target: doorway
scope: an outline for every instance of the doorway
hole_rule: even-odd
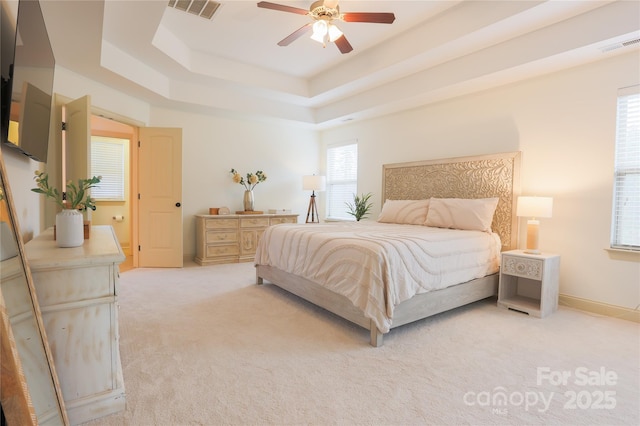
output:
[[[56,103],[62,107],[58,110],[60,121],[65,123],[64,130],[56,140],[56,152],[60,153],[51,163],[63,179],[70,180],[88,176],[97,176],[91,172],[91,138],[97,136],[128,141],[128,170],[129,174],[128,195],[117,200],[103,200],[112,205],[98,204],[105,213],[89,217],[93,225],[107,225],[123,229],[122,235],[117,237],[123,248],[128,248],[124,267],[183,267],[182,180],[182,129],[172,128],[145,127],[123,117],[91,107],[89,95],[75,100],[70,100],[56,95]],[[106,207],[116,207],[116,211]]]
[[[137,136],[137,128],[124,123],[104,118],[96,115],[91,115],[91,160],[93,164],[91,175],[101,175],[100,169],[95,169],[95,154],[101,157],[105,155],[106,166],[111,166],[118,161],[122,161],[122,182],[113,185],[122,184],[122,194],[112,194],[96,199],[97,209],[91,213],[91,220],[93,225],[111,225],[127,259],[121,266],[121,271],[133,268],[133,231],[132,184],[135,173],[135,163],[132,159],[132,152]],[[100,154],[104,152],[96,147],[107,147],[108,154]],[[118,147],[121,147],[121,158],[119,158]],[[111,172],[117,175],[118,171],[114,168]],[[108,149],[111,145],[115,149]]]

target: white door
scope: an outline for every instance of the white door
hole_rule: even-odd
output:
[[[138,208],[139,214],[138,267],[183,267],[182,200],[182,130],[173,128],[140,128],[139,138],[140,144],[138,151]]]

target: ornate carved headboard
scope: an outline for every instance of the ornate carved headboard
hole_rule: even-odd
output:
[[[492,224],[492,230],[500,236],[503,250],[517,249],[518,229],[518,221],[516,215],[516,201],[520,191],[520,170],[521,152],[513,152],[489,155],[432,160],[416,162],[389,164],[383,165],[383,173],[382,202],[388,199],[401,200],[405,199],[454,198],[485,198],[498,197],[499,201]]]

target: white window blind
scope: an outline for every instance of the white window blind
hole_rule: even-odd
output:
[[[618,97],[617,108],[614,192],[611,248],[640,250],[640,86],[635,86],[621,90]]]
[[[124,162],[125,164],[124,149],[126,140],[98,137],[92,137],[91,154],[91,170],[93,176],[101,176],[102,180],[96,187],[91,190],[92,199],[104,201],[125,201],[125,189]]]
[[[327,152],[327,219],[334,219],[353,220],[353,217],[347,213],[347,202],[352,202],[354,194],[357,193],[357,162],[358,158],[357,149],[357,144],[352,144],[328,147]]]

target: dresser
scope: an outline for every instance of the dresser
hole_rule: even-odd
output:
[[[237,215],[196,215],[196,253],[195,262],[202,265],[245,262],[254,261],[257,245],[263,232],[268,226],[285,223],[297,223],[298,214],[261,214],[255,215],[243,214]]]
[[[117,298],[119,273],[118,265],[124,261],[125,257],[111,226],[92,226],[89,239],[85,240],[82,246],[71,248],[58,248],[53,238],[53,228],[48,229],[26,244],[25,249],[33,278],[34,285],[67,412],[70,423],[77,424],[124,410],[125,406],[125,393],[119,349],[118,316]]]

